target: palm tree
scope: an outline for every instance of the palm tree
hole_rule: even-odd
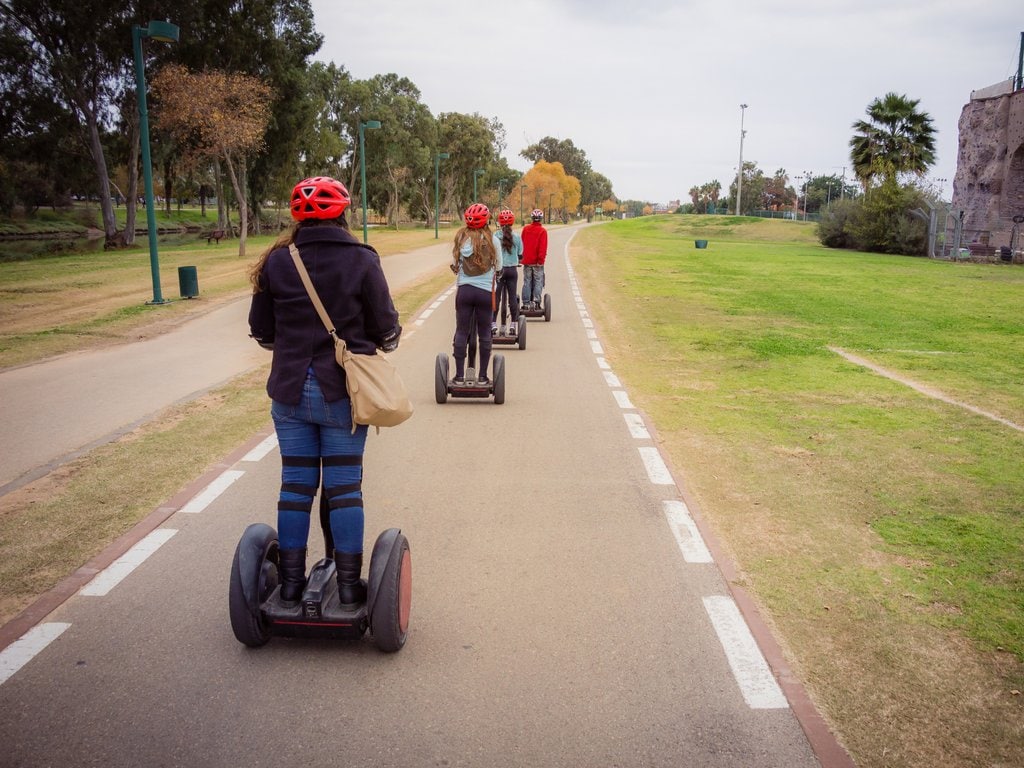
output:
[[[890,92],[880,99],[874,99],[865,110],[870,120],[857,120],[852,126],[856,133],[850,141],[852,165],[857,176],[867,189],[876,175],[887,181],[902,173],[924,174],[935,161],[935,132],[930,115],[917,111],[918,101]]]

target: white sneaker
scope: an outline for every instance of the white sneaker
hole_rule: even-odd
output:
[[[513,336],[517,335],[517,325],[516,323],[512,323],[509,327],[509,336]]]

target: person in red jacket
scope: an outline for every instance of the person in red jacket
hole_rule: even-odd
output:
[[[522,263],[524,267],[522,301],[525,308],[540,308],[545,280],[544,273],[544,265],[546,260],[548,240],[547,230],[543,227],[542,222],[544,214],[541,209],[534,209],[531,213],[531,223],[523,227],[521,234],[523,248]]]

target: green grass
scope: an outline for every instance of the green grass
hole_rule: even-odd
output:
[[[814,227],[804,223],[727,217],[665,216],[614,223],[581,231],[573,241],[573,260],[614,369],[657,427],[659,436],[752,590],[793,651],[806,679],[825,678],[816,692],[856,746],[858,759],[877,749],[890,749],[889,761],[864,760],[866,765],[928,765],[944,749],[946,764],[984,764],[975,751],[954,760],[956,732],[964,744],[999,744],[1022,759],[1021,726],[1005,727],[1010,690],[1024,688],[1024,434],[850,363],[828,349],[837,346],[946,394],[1024,425],[1024,269],[1000,265],[958,264],[830,250],[815,244]],[[972,702],[969,716],[918,698],[909,681],[942,674],[932,685],[963,686],[962,699]],[[944,716],[979,719],[986,730],[973,741],[955,728],[943,734],[916,723]],[[922,734],[903,760],[889,741],[913,720]],[[956,651],[959,637],[972,644],[969,656]],[[710,240],[707,250],[693,247],[697,238]],[[901,714],[882,714],[890,705]]]

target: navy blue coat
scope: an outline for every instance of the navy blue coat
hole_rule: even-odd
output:
[[[309,298],[287,247],[282,247],[270,252],[258,279],[262,290],[253,295],[249,316],[250,334],[259,342],[273,345],[272,365],[266,389],[272,399],[291,405],[299,404],[307,370],[312,367],[327,401],[332,402],[347,397],[344,371],[336,362],[333,342]],[[398,318],[376,250],[362,244],[346,230],[334,225],[301,227],[295,234],[295,243],[312,281],[339,334],[352,352],[370,354],[383,343],[385,336],[398,328]]]

